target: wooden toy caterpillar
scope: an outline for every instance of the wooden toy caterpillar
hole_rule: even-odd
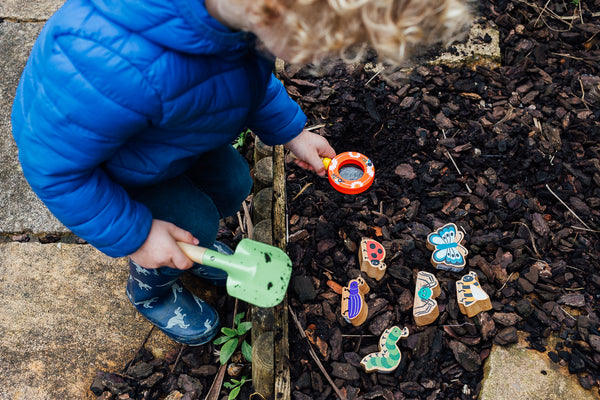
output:
[[[481,287],[478,280],[476,272],[471,272],[468,274],[463,276],[460,281],[456,281],[457,293],[457,299],[461,312],[469,317],[471,317],[483,311],[490,310],[492,306],[489,296]]]
[[[397,368],[401,361],[401,352],[396,343],[401,339],[409,336],[408,328],[401,329],[395,325],[393,327],[386,329],[380,338],[379,343],[379,352],[369,354],[362,359],[360,364],[366,372],[370,372],[375,371],[387,373],[391,372]]]

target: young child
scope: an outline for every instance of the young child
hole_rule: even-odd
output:
[[[214,309],[183,287],[178,278],[186,269],[219,285],[227,278],[222,271],[192,264],[175,242],[180,241],[232,252],[215,241],[220,218],[236,213],[250,191],[252,182],[244,159],[229,144],[247,126],[269,145],[285,144],[298,158],[297,163],[324,176],[321,157],[334,157],[336,153],[325,139],[304,129],[306,117],[272,73],[274,55],[293,62],[315,62],[327,57],[359,55],[366,45],[372,46],[385,61],[400,61],[416,47],[447,39],[463,26],[468,12],[457,0],[205,0],[68,0],[45,26],[33,48],[18,87],[12,113],[12,127],[24,173],[33,190],[61,222],[73,232],[109,256],[130,258],[130,273],[126,295],[141,314],[176,341],[194,346],[208,342],[217,333],[219,318]]]

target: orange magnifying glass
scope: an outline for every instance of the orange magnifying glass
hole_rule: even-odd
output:
[[[356,194],[361,193],[369,188],[373,182],[375,169],[370,159],[360,153],[354,152],[345,152],[339,154],[332,159],[324,158],[323,162],[327,170],[327,173],[330,184],[338,191],[346,194]]]

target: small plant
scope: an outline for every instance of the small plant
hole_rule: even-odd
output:
[[[236,149],[242,148],[247,138],[251,133],[251,129],[247,129],[242,132],[232,144],[232,146]]]
[[[247,378],[246,376],[242,376],[240,380],[233,379],[232,378],[230,382],[226,382],[223,384],[226,388],[230,389],[230,394],[229,392],[228,400],[232,400],[236,398],[239,394],[242,387],[246,382],[250,382],[252,380]]]
[[[233,328],[224,327],[220,329],[223,335],[214,340],[213,344],[218,345],[222,345],[220,352],[220,361],[222,365],[225,365],[229,360],[237,349],[241,342],[241,350],[244,357],[248,362],[252,362],[252,349],[250,344],[245,339],[241,341],[244,335],[251,329],[252,325],[251,321],[241,322],[246,313],[242,312],[235,315],[234,319]]]

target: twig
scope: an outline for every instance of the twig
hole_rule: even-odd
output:
[[[462,177],[462,173],[454,160],[452,156],[448,150],[445,150],[446,156],[449,158],[456,169],[459,175]],[[469,186],[465,181],[464,183],[468,192],[471,194],[472,192],[471,188]],[[445,138],[446,138],[446,135],[444,130],[442,130],[442,132]]]
[[[254,229],[252,221],[250,216],[250,212],[246,202],[243,202],[242,205],[244,212],[245,215],[244,220],[246,225],[247,231],[247,237],[252,238],[253,236],[253,229]]]
[[[562,307],[559,307],[561,310],[571,318],[574,320],[576,320],[576,318],[574,317],[569,313]]]
[[[570,228],[575,229],[586,231],[594,233],[600,233],[600,231],[598,230],[590,229],[577,226],[570,226]]]
[[[453,324],[441,325],[444,327],[460,327],[465,325],[469,325],[474,326],[476,325],[470,322],[463,322],[465,323],[457,324]]]
[[[546,188],[550,191],[550,193],[556,197],[568,210],[570,212],[583,224],[586,228],[591,230],[591,229],[575,212],[561,199],[555,194],[549,186],[550,185],[546,184]]]
[[[307,341],[309,352],[311,356],[333,389],[341,400],[347,400],[347,398],[339,389],[335,384],[323,366],[309,341],[298,319],[293,310],[289,307],[289,311],[302,337]]]
[[[326,124],[317,124],[319,125],[314,125],[307,128],[304,130],[310,131],[314,130],[319,129],[326,126]]]
[[[376,77],[384,70],[382,69],[379,70],[366,82],[364,86],[366,86]]]
[[[171,373],[173,373],[180,359],[184,349],[188,346],[184,344],[181,347],[177,357],[172,367],[171,368]]]
[[[539,258],[541,258],[541,256],[538,251],[535,244],[535,239],[531,231],[528,226],[524,223],[519,221],[515,222],[512,223],[514,224],[520,224],[524,226],[525,226],[529,233],[530,238],[535,255]]]
[[[219,370],[213,381],[205,399],[206,400],[218,400],[223,382],[226,370],[227,364],[222,364],[219,368]],[[233,314],[234,318],[237,313],[238,307],[238,299],[236,298],[234,303],[234,307]],[[235,328],[233,320],[231,327]]]
[[[507,283],[510,279],[514,273],[513,271],[507,278],[506,280],[500,289],[499,289],[495,292],[497,293],[503,290]]]
[[[565,288],[566,291],[578,291],[586,289],[583,287],[577,287],[579,288]]]
[[[218,400],[227,367],[228,365],[224,364],[219,367],[219,370],[204,400]]]
[[[583,58],[572,56],[568,54],[563,53],[549,52],[552,54],[563,57],[574,59],[580,61],[585,61],[585,59]]]
[[[306,189],[312,185],[312,182],[305,184],[303,188],[296,194],[292,200],[293,201],[297,199]]]

